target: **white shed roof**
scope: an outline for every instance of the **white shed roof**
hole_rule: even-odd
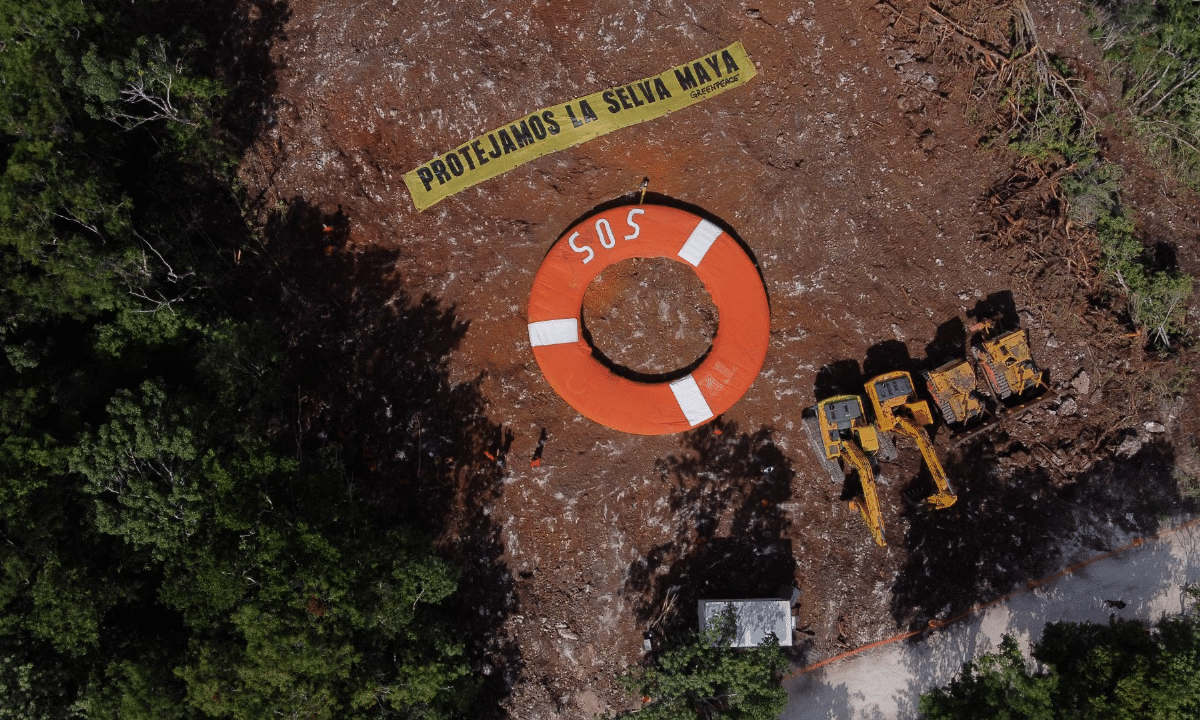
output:
[[[791,613],[791,605],[789,601],[776,599],[741,599],[737,600],[699,600],[698,611],[700,630],[706,629],[710,619],[725,611],[729,604],[733,605],[736,618],[736,635],[733,647],[754,647],[767,637],[768,633],[774,632],[781,646],[791,646],[795,620]]]

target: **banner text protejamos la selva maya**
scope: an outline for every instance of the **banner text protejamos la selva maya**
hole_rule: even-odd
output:
[[[744,84],[756,75],[756,70],[739,41],[717,52],[671,69],[661,74],[619,87],[609,89],[538,111],[478,137],[406,173],[404,179],[418,210],[423,210],[468,187],[504,173],[538,157],[570,147],[607,133],[670,113]]]

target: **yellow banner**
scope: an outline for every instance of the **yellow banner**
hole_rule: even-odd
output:
[[[404,178],[417,209],[422,210],[466,188],[506,172],[538,157],[570,147],[607,133],[667,114],[744,84],[756,75],[756,70],[739,41],[724,49],[649,78],[592,94],[530,114],[473,140],[408,172]]]

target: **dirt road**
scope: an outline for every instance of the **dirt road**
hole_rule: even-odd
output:
[[[1193,522],[1158,538],[1105,557],[1067,575],[990,607],[965,619],[918,638],[892,643],[793,677],[784,683],[791,698],[782,720],[886,718],[900,720],[916,717],[920,695],[930,688],[946,684],[968,659],[996,650],[1003,635],[1014,633],[1027,655],[1030,643],[1039,639],[1045,623],[1059,621],[1106,623],[1110,616],[1153,621],[1165,614],[1177,614],[1194,603],[1184,594],[1184,586],[1200,582],[1200,524]]]

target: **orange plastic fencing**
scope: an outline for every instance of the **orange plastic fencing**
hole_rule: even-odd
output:
[[[1028,581],[1023,587],[984,603],[977,604],[945,620],[930,622],[927,628],[900,634],[853,649],[789,673],[786,677],[790,678],[809,673],[830,664],[862,653],[872,649],[923,634],[931,630],[945,627],[1027,592],[1047,584],[1099,561],[1116,555],[1149,542],[1154,542],[1200,524],[1200,518],[1195,518],[1187,522],[1159,533],[1148,538],[1137,538],[1118,548],[1071,565],[1053,574],[1040,579]]]

